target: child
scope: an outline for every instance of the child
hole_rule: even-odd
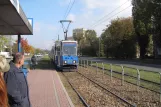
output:
[[[29,72],[28,66],[28,62],[24,62],[24,65],[22,66],[22,70],[24,74],[25,77],[27,77],[27,73]]]

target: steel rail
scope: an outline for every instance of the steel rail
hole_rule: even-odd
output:
[[[108,92],[115,96],[115,97],[119,99],[127,104],[132,107],[138,107],[134,104],[132,104],[126,100],[117,95],[106,88],[105,88],[99,84],[95,82],[95,81],[91,79],[79,72],[76,72],[81,75],[82,75],[82,76],[90,81],[103,89]]]
[[[66,79],[68,83],[69,83],[72,88],[76,93],[81,101],[85,107],[90,107],[85,100],[81,95],[74,87],[69,80],[65,75],[66,74],[62,73]]]
[[[159,83],[158,83],[151,81],[140,78],[140,81],[153,84],[158,86],[159,87],[160,86]],[[152,89],[146,88],[148,87],[141,86],[140,87],[151,91],[157,93],[161,93]],[[124,74],[124,76],[131,77],[135,79],[137,78],[137,77],[129,75],[130,74]],[[125,79],[126,82],[131,84],[136,85],[135,83],[130,82],[126,80]],[[113,73],[120,74],[121,76],[121,73],[117,71],[113,71]],[[104,70],[109,72],[111,71],[105,68]],[[118,79],[121,80],[121,79],[115,76],[113,76],[113,77]],[[96,68],[96,67],[97,66],[92,65],[94,66],[89,66],[92,67]],[[99,67],[97,68],[102,69],[103,68]],[[80,66],[85,67],[83,65]],[[108,75],[108,74],[107,73],[107,75]]]

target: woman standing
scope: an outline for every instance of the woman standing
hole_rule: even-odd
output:
[[[3,77],[3,73],[9,71],[10,67],[9,64],[8,64],[6,59],[4,58],[6,57],[0,56],[0,107],[9,107],[8,102],[7,91],[5,83]]]
[[[32,62],[31,68],[34,69],[35,69],[37,64],[37,60],[35,55],[33,55],[31,59],[31,64]]]

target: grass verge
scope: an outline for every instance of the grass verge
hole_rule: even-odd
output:
[[[160,92],[160,88],[158,84],[160,84],[160,74],[155,72],[151,71],[140,70],[140,86],[148,89],[153,90],[157,92]],[[127,77],[126,75],[124,80],[127,82],[129,82],[133,84],[137,85],[137,70],[133,68],[125,67],[124,68],[124,73],[128,75]],[[122,71],[122,67],[117,65],[112,65],[112,70],[115,72],[112,72],[112,76],[117,78],[122,79],[122,74],[121,76]],[[107,72],[111,70],[111,68],[110,64],[104,64],[104,68],[106,69],[105,72],[106,70],[105,74],[111,75],[110,72]],[[88,63],[88,65],[98,66],[99,68],[103,68],[103,67],[102,63],[97,63],[97,65],[94,61],[91,65],[91,63]],[[86,66],[87,64],[87,62],[82,62],[83,64],[84,66],[84,64],[85,63]],[[93,68],[93,70],[96,70],[96,68]],[[102,71],[102,70],[99,69],[99,71],[103,72]],[[143,81],[146,80],[148,81]],[[149,81],[151,82],[146,82]]]

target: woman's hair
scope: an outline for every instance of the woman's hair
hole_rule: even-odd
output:
[[[2,75],[1,74],[0,72],[0,107],[9,107],[8,102],[7,91],[5,83]]]

